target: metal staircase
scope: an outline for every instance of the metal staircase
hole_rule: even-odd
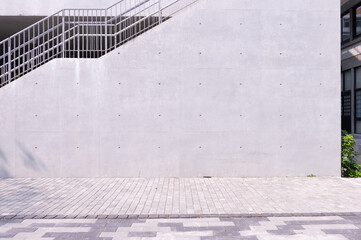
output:
[[[45,18],[10,37],[0,42],[0,87],[6,85],[36,68],[55,58],[98,58],[144,32],[160,24],[168,19],[176,12],[182,8],[196,1],[196,0],[122,0],[106,9],[64,9],[50,16]]]

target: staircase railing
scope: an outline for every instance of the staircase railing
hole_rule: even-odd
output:
[[[43,19],[8,38],[0,42],[0,88],[51,60],[55,58],[98,58],[128,41],[133,38],[168,19],[181,8],[198,0],[122,0],[106,9],[64,9],[50,16]],[[183,5],[177,3],[183,2]],[[175,7],[176,4],[180,6]]]

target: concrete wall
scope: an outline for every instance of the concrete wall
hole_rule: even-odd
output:
[[[62,9],[67,8],[104,8],[110,6],[119,1],[117,0],[65,0],[58,1],[48,0],[2,0],[1,2],[0,15],[27,15],[44,16],[50,15]]]
[[[195,5],[180,12],[172,19],[144,34],[100,59],[88,60],[55,60],[0,89],[0,175],[14,177],[95,177],[224,176],[304,176],[308,174],[340,176],[340,83],[339,0],[201,0]]]
[[[46,16],[51,15],[57,12],[62,9],[66,9],[81,8],[81,9],[88,8],[106,8],[120,1],[118,0],[63,0],[59,1],[49,0],[1,0],[0,16],[15,16],[19,15],[28,16]],[[161,0],[163,6],[168,3],[172,2],[174,0]],[[132,2],[135,3],[135,1]]]

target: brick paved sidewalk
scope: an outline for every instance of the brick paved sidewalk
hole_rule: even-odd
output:
[[[159,218],[195,217],[199,216],[210,217],[221,214],[230,216],[251,214],[255,216],[260,215],[270,216],[274,214],[298,215],[313,214],[317,215],[322,214],[361,212],[361,180],[357,179],[325,178],[213,178],[209,179],[193,178],[169,178],[145,179],[141,178],[93,179],[0,179],[0,218],[99,218]]]
[[[196,218],[162,219],[43,219],[30,219],[0,220],[0,239],[23,240],[34,239],[45,240],[81,240],[85,239],[92,240],[170,240],[279,240],[360,240],[361,230],[361,216],[323,216],[321,217],[273,217],[243,218]]]

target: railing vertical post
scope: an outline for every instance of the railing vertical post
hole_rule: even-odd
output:
[[[113,23],[112,31],[113,37],[114,35],[114,40],[111,37],[111,48],[114,47],[116,48],[117,46],[117,34],[118,30],[117,23],[117,6],[115,6],[114,14],[115,18],[113,18],[113,13],[111,9],[111,19],[113,19],[114,19],[114,24],[113,22],[112,24],[113,20],[111,22],[112,25]],[[120,43],[122,42],[122,38],[121,31],[120,32]],[[122,8],[120,4],[120,13],[122,12]],[[122,24],[120,24],[120,31],[122,28]],[[122,19],[120,16],[120,23]],[[114,44],[113,45],[113,40],[114,42]]]
[[[77,58],[80,58],[80,17],[81,13],[80,15],[80,10],[78,10],[78,14],[77,18],[78,16],[77,31],[77,39],[76,37],[77,43]],[[74,20],[75,22],[75,19]],[[75,39],[74,40],[75,42]]]
[[[159,24],[163,23],[162,22],[162,17],[161,4],[161,0],[159,0]]]
[[[8,41],[8,83],[12,82],[11,81],[11,38],[9,38]]]
[[[34,68],[35,59],[33,58],[35,58],[34,49],[34,44],[33,42],[33,47],[31,51],[31,61],[30,62],[31,66],[31,70],[35,69]]]
[[[108,21],[107,13],[107,9],[105,9],[105,54],[107,54],[108,50],[108,28],[107,21],[108,23],[107,19]]]
[[[65,56],[65,10],[62,10],[62,58],[66,57]]]
[[[80,58],[80,26],[79,28],[80,23],[79,21],[77,28],[78,35],[77,36],[77,58]]]

